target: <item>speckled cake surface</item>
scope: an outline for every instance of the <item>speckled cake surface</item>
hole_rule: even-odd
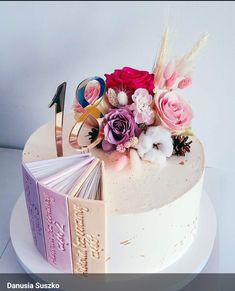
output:
[[[163,168],[159,167],[155,164],[145,161],[141,161],[141,166],[136,169],[130,165],[125,170],[117,172],[113,168],[113,161],[109,158],[110,154],[96,148],[92,150],[93,154],[105,162],[106,188],[106,193],[105,197],[108,211],[114,213],[127,213],[140,212],[160,207],[175,200],[191,189],[200,179],[204,170],[204,154],[201,142],[194,136],[190,137],[193,141],[190,154],[183,157],[173,156],[169,158],[166,164]],[[46,159],[56,157],[54,137],[54,124],[52,120],[38,129],[30,138],[24,147],[23,158],[24,162]],[[72,114],[65,116],[64,129],[64,149],[65,155],[76,154],[77,152],[68,143],[68,138],[69,130],[74,122]]]
[[[105,193],[104,197],[107,212],[106,225],[106,241],[107,245],[106,254],[106,272],[158,272],[174,262],[183,255],[192,243],[197,232],[198,219],[202,189],[204,166],[204,156],[203,147],[199,140],[194,136],[190,154],[184,157],[173,156],[168,159],[164,167],[159,167],[155,164],[145,161],[141,161],[141,165],[137,167],[135,163],[130,163],[126,169],[118,172],[113,168],[113,162],[110,158],[110,154],[98,149],[93,149],[92,154],[103,160],[105,164]],[[48,159],[56,157],[56,152],[54,138],[54,121],[47,123],[34,132],[28,140],[23,151],[23,161],[25,162]],[[67,114],[64,120],[64,155],[78,154],[68,143],[69,131],[74,123],[73,114]]]

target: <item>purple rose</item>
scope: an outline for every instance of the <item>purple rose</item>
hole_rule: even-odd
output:
[[[134,119],[133,113],[127,108],[122,107],[122,108],[115,109],[111,109],[104,117],[103,126],[104,124],[104,139],[102,145],[104,150],[107,151],[113,150],[115,149],[117,145],[122,144],[128,141],[130,138],[135,136],[135,129],[136,125]]]

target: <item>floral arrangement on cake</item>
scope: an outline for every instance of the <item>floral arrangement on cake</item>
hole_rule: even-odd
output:
[[[199,39],[190,51],[181,58],[175,57],[168,61],[166,59],[168,50],[169,36],[169,30],[167,29],[162,38],[161,44],[154,68],[152,72],[126,67],[114,70],[114,72],[105,74],[105,92],[103,97],[98,106],[102,108],[102,115],[100,129],[102,133],[102,140],[98,146],[107,152],[116,152],[127,157],[131,149],[135,150],[141,159],[161,165],[172,155],[184,155],[189,152],[192,141],[188,140],[192,130],[190,129],[193,117],[193,111],[187,99],[183,96],[182,91],[192,84],[192,71],[195,57],[207,41],[208,35],[206,34]],[[90,105],[94,105],[98,98],[100,90],[100,84],[96,81],[92,81],[85,87],[84,96]],[[79,103],[76,97],[74,104],[75,118],[78,120],[84,109]],[[90,133],[90,140],[94,141],[98,134],[98,129],[93,128]]]

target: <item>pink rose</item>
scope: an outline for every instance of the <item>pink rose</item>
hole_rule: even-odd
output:
[[[149,93],[153,95],[154,83],[154,74],[152,74],[148,73],[150,72],[137,70],[129,67],[125,67],[122,69],[117,69],[111,74],[105,74],[106,80],[106,84],[107,88],[111,88],[118,91],[125,91],[129,97],[131,97],[135,90],[139,88],[143,88],[148,90]]]
[[[164,125],[172,131],[177,132],[187,128],[191,125],[191,122],[193,117],[193,113],[191,108],[181,95],[175,92],[163,92],[155,101],[159,117]]]
[[[178,84],[178,88],[183,89],[191,85],[192,82],[192,78],[190,77],[186,77],[185,79],[181,80]]]

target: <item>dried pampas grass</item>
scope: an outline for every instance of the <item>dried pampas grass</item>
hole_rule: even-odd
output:
[[[177,65],[177,71],[178,71],[180,75],[184,75],[191,69],[192,69],[192,63],[193,61],[197,56],[199,52],[205,45],[208,39],[209,35],[208,33],[205,33],[195,44],[189,52],[185,54],[182,58],[178,60]],[[190,66],[190,69],[189,68]]]
[[[159,80],[162,74],[163,68],[165,64],[168,51],[169,43],[169,27],[167,27],[162,37],[161,42],[160,48],[154,67],[153,72],[155,76],[155,87],[156,85],[156,84]]]

